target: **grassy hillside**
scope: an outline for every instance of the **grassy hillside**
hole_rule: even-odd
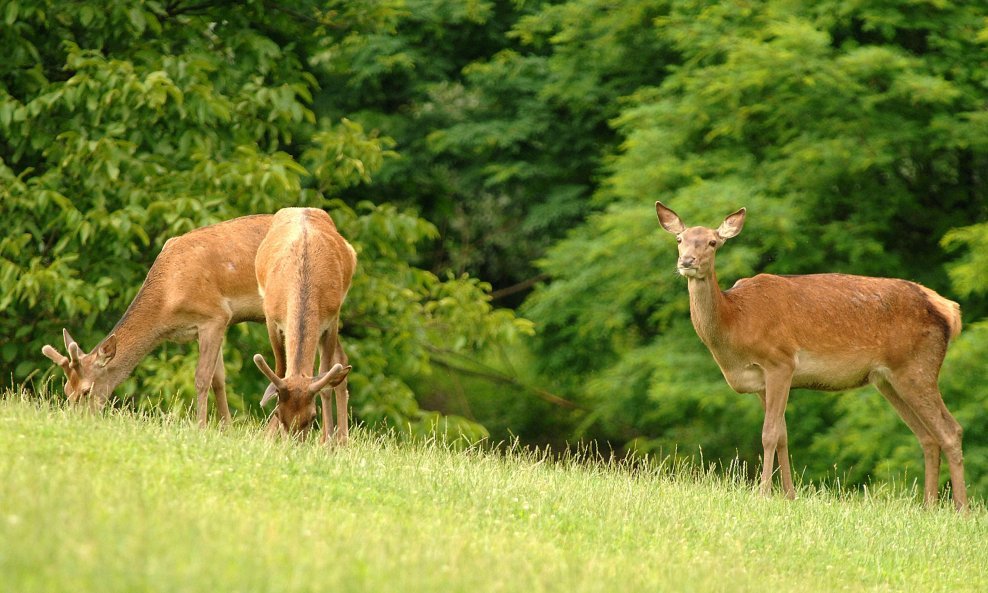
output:
[[[141,418],[125,412],[94,417],[7,394],[0,404],[0,590],[16,592],[215,591],[568,591],[983,591],[988,589],[988,514],[981,506],[965,519],[948,510],[924,511],[913,500],[886,493],[866,498],[804,491],[796,502],[758,497],[749,484],[690,472],[637,471],[605,464],[545,461],[532,454],[496,455],[478,451],[454,451],[434,444],[403,444],[357,429],[351,447],[328,452],[317,445],[266,441],[255,425],[199,431],[188,420],[172,417]]]

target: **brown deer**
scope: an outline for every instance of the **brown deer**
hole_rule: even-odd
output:
[[[102,407],[112,392],[150,351],[166,340],[181,342],[199,340],[199,357],[195,373],[198,419],[201,426],[206,426],[208,389],[212,387],[220,416],[225,424],[231,420],[225,388],[225,373],[222,357],[222,343],[228,325],[244,321],[264,321],[263,309],[255,278],[254,262],[257,249],[271,225],[273,215],[255,215],[242,217],[194,230],[168,240],[152,265],[142,287],[112,331],[90,353],[85,353],[65,329],[63,335],[67,357],[48,344],[42,348],[42,353],[62,368],[66,376],[65,394],[71,403],[84,402],[95,408]]]
[[[714,262],[716,250],[742,230],[746,212],[743,208],[727,217],[717,229],[685,226],[675,212],[656,201],[656,211],[661,226],[677,237],[679,256],[676,270],[687,278],[692,323],[702,342],[708,347],[731,388],[740,393],[757,393],[765,410],[762,438],[764,453],[760,486],[762,494],[770,494],[774,459],[777,455],[783,488],[790,499],[795,496],[790,469],[784,412],[791,387],[838,391],[873,384],[891,404],[920,441],[925,457],[925,502],[929,507],[937,502],[941,451],[947,456],[954,503],[959,510],[967,509],[961,442],[962,428],[946,408],[938,387],[938,376],[949,342],[961,332],[960,306],[921,285],[904,280],[836,274],[785,276],[762,274],[740,280],[725,293],[718,286]]]
[[[323,210],[312,208],[285,208],[276,213],[270,229],[258,249],[255,265],[258,289],[264,300],[264,310],[268,332],[275,358],[275,370],[271,369],[261,354],[254,355],[255,364],[271,381],[262,398],[262,406],[277,394],[278,402],[268,431],[284,431],[297,436],[308,428],[316,417],[315,394],[319,393],[322,401],[322,442],[328,443],[331,433],[341,445],[348,440],[348,405],[347,374],[351,370],[338,339],[340,311],[350,286],[356,263],[356,252],[339,233],[331,217]],[[322,390],[332,387],[336,397],[338,429],[334,429],[330,394]],[[317,348],[320,355],[319,374],[313,377],[312,372]]]

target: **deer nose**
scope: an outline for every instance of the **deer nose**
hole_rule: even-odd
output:
[[[689,256],[685,256],[679,259],[679,267],[684,268],[691,268],[695,266],[696,261],[695,257]]]

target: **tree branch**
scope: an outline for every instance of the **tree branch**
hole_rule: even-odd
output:
[[[181,0],[177,0],[170,3],[165,7],[165,12],[169,18],[181,15],[181,14],[197,12],[203,10],[216,7],[221,3],[216,0],[208,0],[195,4],[181,6]]]
[[[332,22],[328,17],[321,20],[310,15],[282,6],[277,1],[265,0],[265,6],[270,9],[283,13],[297,20],[304,21],[314,25],[323,26],[335,29],[340,29],[345,28],[341,24]]]
[[[426,347],[433,353],[429,359],[436,365],[458,373],[483,379],[497,383],[510,385],[532,393],[544,401],[566,409],[588,411],[586,407],[541,388],[528,385],[511,376],[462,355],[431,346]],[[445,358],[448,356],[457,356],[479,368],[469,368],[456,364]]]
[[[491,299],[495,301],[508,296],[530,289],[536,284],[549,278],[548,274],[543,273],[522,281],[511,286],[492,291],[491,294]]]

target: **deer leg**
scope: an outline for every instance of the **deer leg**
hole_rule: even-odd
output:
[[[329,444],[330,435],[335,434],[336,430],[332,410],[333,391],[327,390],[323,390],[320,394],[323,421],[320,442],[322,444]]]
[[[948,463],[953,501],[957,510],[965,512],[968,508],[967,494],[964,473],[962,443],[962,428],[945,406],[938,388],[934,388],[931,392],[929,408],[924,408],[930,419],[928,423],[931,431],[938,440]]]
[[[269,337],[269,341],[272,347],[275,363],[274,372],[277,377],[284,378],[286,375],[286,369],[284,341],[280,330],[275,322],[268,320],[266,325]],[[265,394],[275,386],[270,382],[265,390]],[[264,401],[262,396],[262,402]]]
[[[284,342],[282,334],[276,323],[268,317],[266,325],[268,331],[269,339],[275,359],[275,368],[273,371],[269,368],[263,373],[272,381],[268,383],[261,397],[260,404],[262,407],[273,398],[277,395],[277,389],[271,374],[275,377],[281,379],[285,378],[286,368]],[[279,421],[278,408],[277,403],[271,417],[271,421]],[[255,363],[257,359],[255,355]]]
[[[889,379],[893,387],[912,412],[922,423],[937,441],[939,448],[947,458],[954,502],[957,510],[966,510],[968,506],[966,488],[964,478],[962,444],[962,428],[946,408],[937,384],[937,378],[935,373],[931,375],[925,368],[919,367],[899,374]],[[927,471],[931,470],[931,465],[935,465],[934,479],[927,475],[927,487],[932,482],[934,490],[934,502],[939,481],[939,453],[934,464],[928,464]]]
[[[212,380],[211,385],[216,401],[218,411],[224,425],[229,426],[232,422],[232,417],[229,408],[225,384],[225,370],[222,353],[222,348],[220,348],[217,357],[216,364]]]
[[[341,382],[332,388],[332,395],[328,389],[320,393],[322,401],[324,426],[323,441],[327,443],[331,433],[338,444],[345,444],[348,440],[348,382],[345,377]],[[323,336],[320,346],[320,373],[326,372],[336,364],[348,366],[348,358],[340,343],[336,323]],[[335,395],[337,424],[334,428],[331,402]]]
[[[766,394],[764,390],[758,393],[759,400],[763,408],[764,413],[763,418],[763,461],[762,474],[760,482],[760,490],[762,495],[766,496],[770,493],[771,487],[771,476],[773,469],[773,465],[775,461],[775,455],[770,455],[764,451],[765,443],[764,434],[765,436],[765,424],[768,418],[767,413]]]
[[[328,444],[331,435],[335,435],[336,429],[334,423],[332,407],[333,395],[334,392],[327,388],[320,391],[320,396],[322,407],[322,415],[323,421],[322,426],[321,443]],[[320,349],[320,356],[319,373],[321,374],[329,370],[332,366],[332,361],[336,344],[335,339],[335,325],[322,335],[319,347]]]
[[[275,365],[274,372],[279,377],[284,378],[286,374],[286,366],[284,341],[281,331],[274,322],[269,320],[266,325],[275,360]]]
[[[941,397],[938,402],[945,434],[943,442],[943,446],[948,462],[953,499],[957,510],[964,511],[968,510],[968,504],[966,486],[964,478],[962,443],[963,429],[946,407]]]
[[[765,406],[765,414],[762,433],[763,453],[763,464],[760,487],[761,494],[766,496],[771,493],[774,459],[778,455],[781,481],[787,498],[795,498],[795,492],[792,481],[790,464],[788,457],[787,434],[784,415],[792,377],[791,369],[765,371],[766,387],[763,398]]]
[[[348,379],[346,376],[339,384],[334,387],[337,409],[337,415],[339,427],[337,431],[337,441],[341,444],[346,444],[348,440]],[[331,363],[347,366],[349,361],[337,334],[335,337],[336,345]]]
[[[938,496],[938,491],[941,449],[938,441],[887,380],[882,379],[874,383],[876,387],[895,409],[903,420],[916,436],[920,443],[923,450],[925,465],[924,496],[924,504],[928,507],[935,506]]]
[[[195,387],[197,394],[197,401],[198,423],[204,429],[208,423],[208,392],[213,380],[216,369],[218,359],[221,353],[223,337],[225,332],[226,324],[219,325],[215,324],[200,326],[198,330],[199,356],[195,373]]]
[[[787,429],[783,414],[780,433],[777,443],[776,453],[779,466],[781,480],[784,492],[787,498],[791,499],[795,499],[795,490],[792,478],[790,460],[788,452],[788,444]]]

